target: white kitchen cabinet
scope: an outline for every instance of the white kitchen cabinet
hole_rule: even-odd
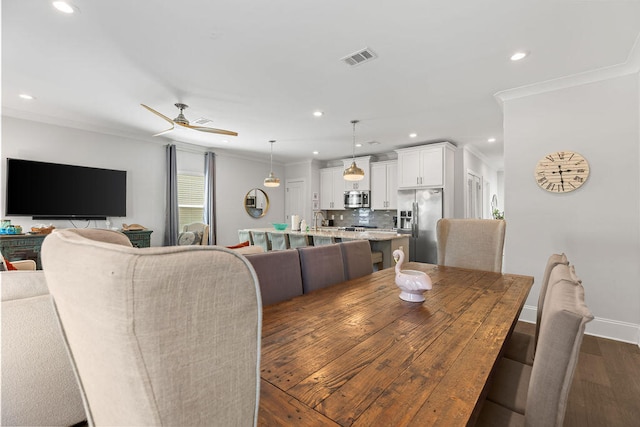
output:
[[[371,163],[371,208],[379,210],[389,210],[397,208],[397,178],[398,174],[396,161],[379,162]]]
[[[442,188],[447,186],[448,181],[453,180],[453,168],[455,147],[448,142],[444,142],[409,148],[396,150],[398,157],[398,189],[425,188]]]
[[[328,168],[320,169],[320,209],[325,210],[344,210],[344,189],[343,168],[339,167],[334,167],[332,168]]]
[[[364,178],[360,181],[348,181],[343,179],[343,187],[345,191],[358,190],[365,191],[371,189],[371,183],[370,162],[371,156],[365,156],[361,157],[356,157],[355,160],[357,166],[362,169],[365,173]],[[350,167],[353,161],[353,157],[348,159],[343,159],[344,169],[346,169]]]

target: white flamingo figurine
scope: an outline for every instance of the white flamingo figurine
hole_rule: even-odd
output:
[[[395,270],[396,274],[395,283],[400,288],[401,292],[399,296],[401,300],[412,302],[421,302],[425,301],[423,291],[432,289],[432,283],[430,278],[426,273],[415,270],[401,270],[404,259],[404,251],[399,249],[398,249],[393,252],[393,257],[396,263]]]

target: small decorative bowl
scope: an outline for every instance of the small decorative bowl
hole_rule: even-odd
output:
[[[288,225],[289,224],[283,223],[273,223],[274,228],[279,231],[282,231],[286,229]]]

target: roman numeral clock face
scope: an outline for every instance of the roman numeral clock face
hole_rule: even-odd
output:
[[[545,190],[556,193],[564,193],[572,191],[582,186],[589,176],[589,164],[583,156],[576,152],[564,151],[560,151],[550,154],[541,159],[537,164],[535,171],[535,179],[539,186]]]

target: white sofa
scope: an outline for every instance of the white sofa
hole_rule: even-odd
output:
[[[22,426],[67,426],[75,424],[86,419],[80,393],[53,307],[52,300],[47,287],[43,271],[12,271],[0,273],[0,282],[2,303],[1,312],[1,334],[2,338],[1,351],[1,425]]]

